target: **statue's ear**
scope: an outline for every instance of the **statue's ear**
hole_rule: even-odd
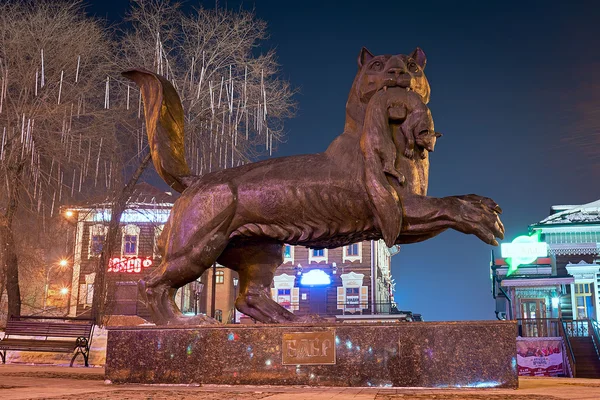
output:
[[[373,58],[375,57],[369,50],[364,47],[362,47],[361,51],[358,58],[358,64],[359,68],[362,68],[364,64],[365,64]]]
[[[421,68],[424,69],[426,64],[427,60],[426,56],[422,49],[421,50],[418,46],[410,56],[414,59]]]

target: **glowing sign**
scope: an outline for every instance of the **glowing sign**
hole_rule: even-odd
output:
[[[302,275],[300,283],[303,285],[327,285],[331,284],[331,280],[329,275],[322,270],[318,269],[314,269]]]
[[[145,258],[131,257],[125,257],[119,258],[117,257],[109,260],[108,272],[123,273],[140,273],[142,270],[142,268],[146,268],[152,266],[153,262],[149,257]]]
[[[547,257],[548,253],[548,248],[546,242],[540,242],[540,232],[536,231],[532,236],[523,235],[516,238],[510,243],[505,243],[501,244],[501,252],[502,256],[510,266],[508,271],[507,276],[515,272],[519,266],[532,263],[539,257]]]

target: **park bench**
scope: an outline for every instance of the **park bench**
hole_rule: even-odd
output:
[[[69,353],[74,352],[70,365],[72,367],[75,359],[79,354],[83,355],[86,368],[88,364],[89,351],[94,324],[92,320],[86,320],[63,318],[42,318],[21,317],[8,319],[4,338],[0,340],[0,356],[4,365],[6,361],[6,350],[23,351],[50,352]]]

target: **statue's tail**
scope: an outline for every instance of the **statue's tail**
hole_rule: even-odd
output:
[[[193,181],[193,177],[185,159],[184,138],[184,114],[180,99],[175,89],[170,82],[161,76],[142,69],[132,69],[122,73],[122,75],[134,81],[140,88],[144,105],[147,132],[151,154],[156,170],[168,185],[178,192],[185,190]]]

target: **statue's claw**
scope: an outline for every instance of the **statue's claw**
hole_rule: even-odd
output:
[[[456,196],[455,198],[459,203],[456,218],[456,230],[468,234],[473,234],[486,243],[496,246],[498,245],[496,238],[503,239],[504,235],[505,229],[499,217],[501,210],[499,206],[491,199],[479,195],[469,194],[471,195]]]

